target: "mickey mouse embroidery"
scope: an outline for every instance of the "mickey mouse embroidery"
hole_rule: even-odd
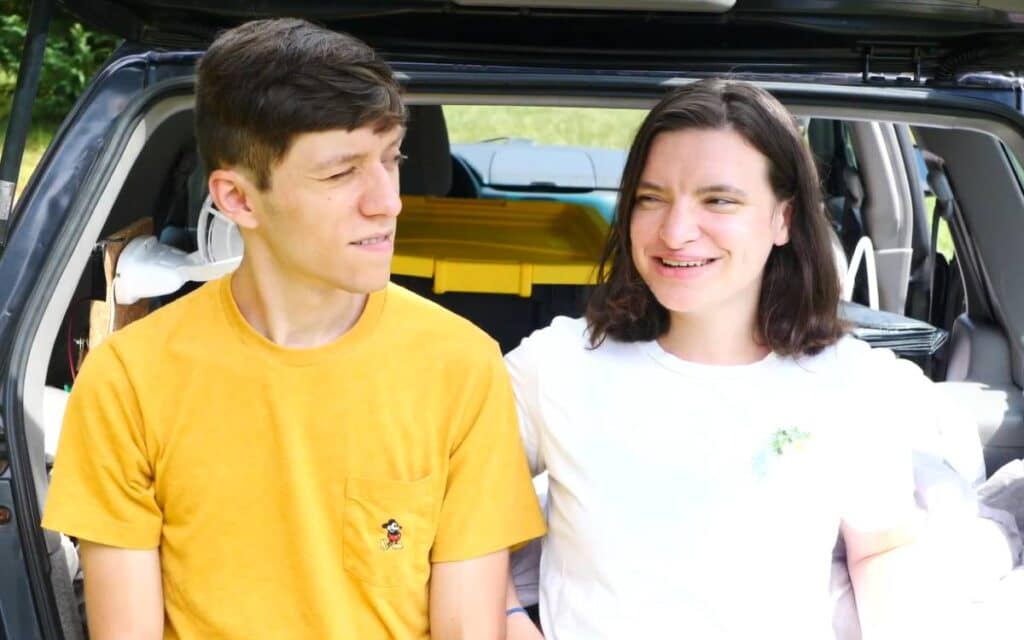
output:
[[[390,519],[381,525],[386,532],[386,537],[380,541],[382,550],[401,550],[403,547],[401,543],[402,533],[402,526],[394,519]]]

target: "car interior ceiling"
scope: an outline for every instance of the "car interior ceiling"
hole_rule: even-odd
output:
[[[1005,213],[1024,211],[1020,186],[999,140],[982,132],[917,125],[901,130],[876,122],[812,117],[807,128],[809,142],[821,169],[828,213],[847,259],[860,238],[868,235],[878,248],[879,293],[884,308],[901,313],[921,313],[917,299],[929,238],[922,225],[926,216],[908,172],[917,170],[896,155],[911,134],[920,146],[943,158],[956,194],[956,216],[950,225],[957,255],[945,268],[945,279],[940,282],[947,305],[942,322],[950,332],[943,368],[936,374],[944,391],[969,407],[978,420],[989,474],[1010,459],[1024,457],[1024,363],[1020,361],[1021,345],[1009,336],[1024,336],[1024,290],[1004,275],[1018,272],[1019,239],[1024,237],[1024,216]],[[191,108],[178,108],[152,128],[137,157],[126,159],[123,181],[109,210],[96,209],[95,235],[82,240],[91,246],[149,215],[161,240],[187,251],[195,249],[195,218],[205,190],[196,155]],[[86,246],[81,260],[66,267],[67,295],[55,296],[47,313],[53,318],[32,347],[49,363],[36,388],[26,389],[26,426],[41,435],[53,417],[41,395],[44,387],[62,389],[71,384],[90,328],[85,302],[103,297],[106,284],[101,252]],[[533,330],[547,325],[556,314],[581,314],[589,288],[585,286],[536,286],[531,297],[482,293],[433,293],[430,279],[395,275],[393,280],[472,320],[491,334],[506,352]],[[465,164],[452,157],[443,112],[438,105],[413,105],[404,148],[410,159],[402,170],[402,194],[441,197],[473,197],[472,182]],[[78,616],[60,540],[48,540],[62,618]],[[853,299],[866,302],[868,284],[860,271]],[[194,284],[152,303],[163,304],[198,286]],[[42,446],[32,468],[46,468]],[[968,238],[982,251],[975,256]],[[36,494],[45,499],[45,485]],[[983,292],[993,290],[993,301]]]

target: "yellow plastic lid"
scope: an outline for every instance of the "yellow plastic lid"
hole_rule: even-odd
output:
[[[596,279],[596,267],[610,227],[595,209],[581,205],[552,201],[443,198],[404,196],[402,213],[399,217],[392,272],[401,275],[433,278],[434,293],[461,292],[517,294],[529,298],[534,284],[567,285],[593,284]]]

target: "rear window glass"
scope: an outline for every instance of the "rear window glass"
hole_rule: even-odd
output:
[[[637,109],[483,106],[447,106],[443,108],[453,155],[465,163],[483,188],[480,195],[506,195],[510,192],[549,193],[553,192],[607,194],[617,192],[629,145],[647,111]],[[613,201],[606,201],[601,208],[608,209]]]
[[[443,109],[451,143],[472,143],[503,140],[529,140],[540,145],[559,145],[627,150],[647,110],[640,109],[580,108],[529,106],[462,105],[445,105]]]

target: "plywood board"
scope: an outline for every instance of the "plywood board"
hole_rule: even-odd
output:
[[[116,275],[117,260],[128,241],[139,236],[149,235],[153,233],[154,224],[152,218],[143,218],[103,240],[103,261],[106,297],[104,301],[93,301],[90,309],[89,348],[94,349],[111,333],[147,315],[150,309],[150,303],[147,298],[130,305],[119,305],[114,302],[113,282]]]

